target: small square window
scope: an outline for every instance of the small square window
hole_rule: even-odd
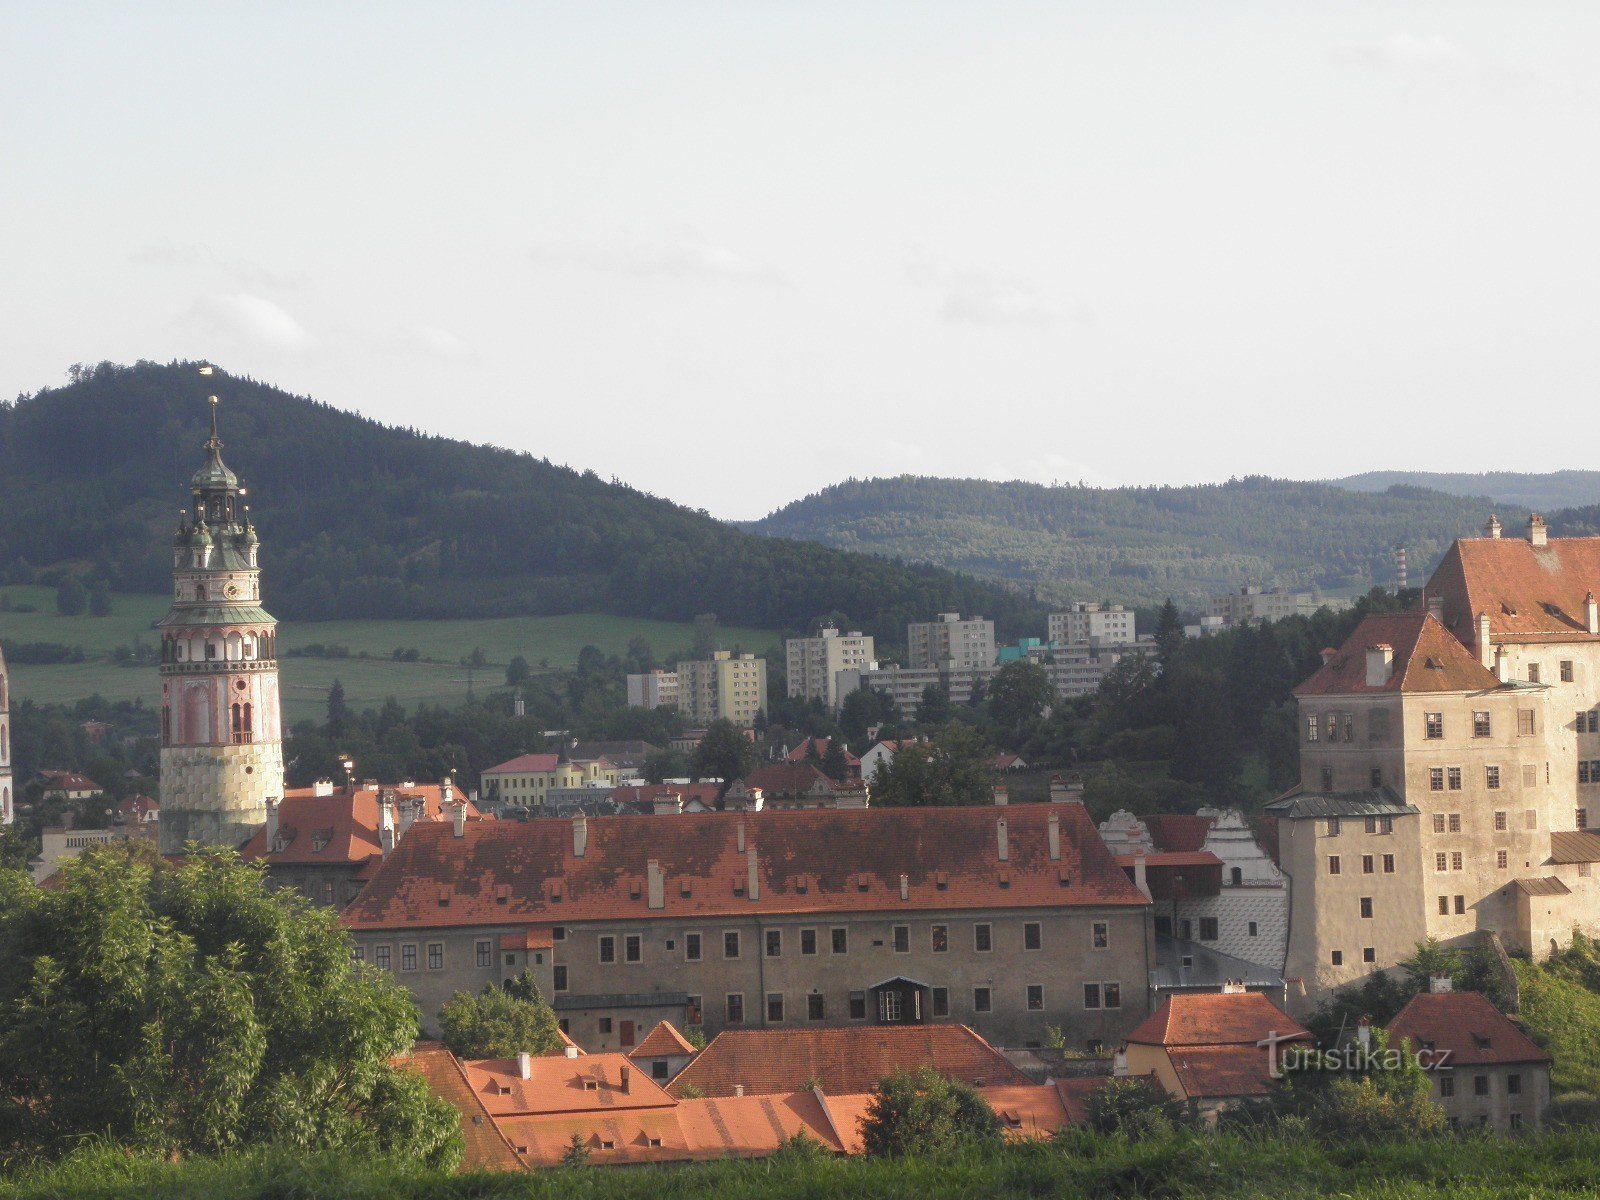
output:
[[[1374,947],[1365,947],[1362,952],[1364,963],[1372,964],[1376,962],[1376,952]]]
[[[1342,950],[1332,950],[1330,956],[1331,965],[1337,967],[1343,965],[1343,954]]]

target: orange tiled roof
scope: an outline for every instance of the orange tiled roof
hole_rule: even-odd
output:
[[[794,763],[808,761],[808,748],[814,741],[819,761],[826,756],[832,741],[831,737],[817,737],[804,740],[786,756],[785,762]],[[845,746],[841,746],[846,764],[853,767],[859,767],[861,760]]]
[[[1124,1037],[1126,1042],[1169,1047],[1197,1047],[1251,1045],[1273,1032],[1286,1041],[1311,1038],[1310,1033],[1258,992],[1176,994],[1168,996],[1157,1010]]]
[[[651,812],[656,798],[679,797],[686,803],[697,800],[707,809],[714,806],[721,790],[720,784],[698,782],[687,784],[634,785],[619,786],[610,793],[614,803],[636,806],[646,813]]]
[[[1458,539],[1448,550],[1428,584],[1428,593],[1443,598],[1445,623],[1463,643],[1475,643],[1477,614],[1488,614],[1492,642],[1555,642],[1588,640],[1586,602],[1590,590],[1600,593],[1600,538],[1556,538],[1537,548],[1524,537]]]
[[[1539,1048],[1528,1036],[1478,992],[1424,993],[1414,996],[1387,1027],[1393,1047],[1403,1038],[1409,1040],[1414,1051],[1429,1043],[1436,1051],[1451,1051],[1450,1065],[1460,1066],[1550,1062],[1552,1057]]]
[[[559,755],[555,753],[536,753],[523,755],[483,770],[479,776],[521,773],[553,772],[559,764]]]
[[[664,919],[769,913],[949,910],[984,907],[1141,906],[1149,903],[1114,861],[1081,803],[1056,803],[987,808],[913,808],[705,813],[690,821],[677,816],[587,817],[585,854],[575,855],[575,821],[468,822],[460,839],[449,822],[414,825],[340,919],[350,928],[497,926],[638,918]],[[648,908],[647,863],[657,860],[666,879],[661,909]],[[1050,859],[1047,823],[1053,814],[1060,822],[1060,859]],[[738,853],[741,831],[755,862],[759,900],[748,894],[750,855]],[[1008,860],[998,859],[999,823],[1007,828]]]
[[[629,1057],[636,1060],[648,1058],[694,1056],[700,1051],[683,1036],[672,1023],[662,1019],[639,1044],[629,1052]]]
[[[265,858],[272,864],[365,863],[382,857],[379,835],[380,793],[389,790],[399,802],[421,797],[425,806],[424,823],[450,825],[442,811],[442,785],[414,785],[400,788],[357,787],[354,792],[341,788],[329,795],[317,796],[314,789],[291,789],[285,793],[278,812],[279,836],[292,835],[283,851],[268,852],[264,824],[243,847],[241,854],[247,862]],[[469,818],[479,818],[478,810],[468,801],[466,810]],[[424,825],[414,824],[407,836]],[[456,796],[461,801],[466,797],[457,789]]]
[[[464,1142],[464,1153],[458,1171],[521,1170],[522,1163],[473,1091],[459,1061],[444,1047],[436,1043],[418,1043],[411,1054],[399,1060],[396,1065],[420,1072],[432,1092],[449,1102],[460,1113],[460,1124]]]
[[[830,778],[810,761],[789,761],[757,767],[740,782],[745,791],[758,788],[769,798],[804,794],[819,786],[832,791],[859,791],[862,785],[858,781],[850,780],[841,783]]]
[[[1226,1098],[1267,1095],[1270,1089],[1272,1066],[1267,1048],[1245,1045],[1170,1048],[1167,1057],[1186,1095],[1191,1098]]]
[[[494,1117],[597,1112],[671,1107],[675,1101],[622,1053],[610,1052],[568,1057],[564,1055],[530,1057],[529,1079],[521,1079],[517,1060],[467,1060],[462,1064],[467,1080],[484,1108]]]
[[[666,1089],[677,1096],[690,1084],[704,1096],[729,1096],[741,1085],[747,1095],[787,1092],[815,1082],[830,1093],[870,1092],[885,1076],[930,1066],[943,1076],[974,1084],[1011,1085],[1028,1083],[1028,1079],[977,1033],[962,1024],[792,1029],[725,1030],[717,1035]]]
[[[1501,686],[1500,681],[1436,618],[1422,610],[1398,614],[1380,614],[1367,617],[1327,662],[1316,673],[1293,690],[1296,696],[1471,691],[1491,690]],[[1386,644],[1393,649],[1392,669],[1387,684],[1371,688],[1366,681],[1367,647]]]

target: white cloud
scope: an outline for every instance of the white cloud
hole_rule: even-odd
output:
[[[637,246],[619,249],[589,246],[549,245],[533,248],[529,257],[540,266],[591,271],[606,274],[679,279],[699,278],[777,282],[780,278],[777,272],[726,247],[712,244],[687,242],[666,246]]]
[[[937,310],[940,318],[947,321],[989,326],[1048,322],[1060,316],[1046,301],[1035,284],[1028,279],[971,268],[958,268],[920,256],[915,256],[904,262],[903,275],[913,286],[938,293],[941,297]]]
[[[195,304],[195,314],[219,331],[229,333],[260,344],[296,351],[307,349],[314,344],[314,339],[301,323],[277,304],[262,297],[241,293],[205,297]]]
[[[436,357],[448,359],[461,359],[475,357],[476,353],[472,346],[459,336],[447,330],[437,327],[418,325],[407,330],[407,343],[411,348]]]
[[[1350,44],[1342,48],[1345,53],[1372,64],[1399,69],[1427,70],[1444,68],[1463,69],[1476,65],[1473,56],[1463,47],[1440,34],[1417,35],[1406,32],[1397,32],[1376,43]]]
[[[274,272],[249,260],[223,258],[208,244],[177,242],[163,238],[134,249],[128,255],[128,260],[141,265],[173,269],[202,269],[215,272],[238,286],[292,290],[304,287],[307,282],[305,275]]]

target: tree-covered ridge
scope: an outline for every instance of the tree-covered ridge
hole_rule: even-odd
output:
[[[1542,511],[1595,504],[1600,498],[1600,471],[1582,470],[1562,470],[1543,473],[1498,471],[1477,473],[1417,471],[1373,471],[1325,481],[1335,486],[1358,492],[1382,492],[1396,485],[1425,488],[1465,497],[1493,496],[1497,501]]]
[[[244,378],[200,378],[193,363],[75,370],[73,383],[0,405],[0,563],[9,577],[67,561],[125,591],[166,592],[170,578],[170,538],[204,442],[210,390],[223,395],[224,457],[248,487],[262,537],[268,607],[282,618],[431,617],[598,612],[682,620],[713,611],[726,622],[770,628],[802,628],[824,614],[898,641],[906,621],[943,610],[982,611],[1025,633],[1040,622],[1026,598],[990,583],[796,542],[751,536],[682,506],[523,453],[469,444],[378,423]]]

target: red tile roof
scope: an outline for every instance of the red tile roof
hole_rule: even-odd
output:
[[[1212,817],[1188,814],[1152,814],[1141,817],[1156,848],[1164,852],[1197,852],[1202,850],[1214,820]]]
[[[1444,599],[1444,621],[1463,643],[1475,643],[1477,615],[1488,614],[1492,642],[1559,642],[1593,639],[1587,631],[1586,598],[1590,591],[1600,592],[1600,537],[1550,539],[1545,546],[1536,547],[1523,537],[1459,539],[1446,553],[1428,584],[1428,593]]]
[[[559,764],[559,756],[555,753],[538,753],[536,754],[525,754],[492,767],[486,768],[480,772],[480,776],[520,773],[554,772]]]
[[[629,1054],[629,1058],[639,1059],[694,1056],[700,1051],[682,1035],[671,1022],[662,1019],[650,1032]]]
[[[1125,1042],[1168,1047],[1252,1046],[1270,1033],[1287,1040],[1309,1039],[1310,1033],[1262,995],[1254,992],[1229,993],[1186,993],[1167,996],[1159,1008],[1124,1038]]]
[[[697,782],[688,784],[632,785],[620,786],[611,792],[611,799],[616,803],[639,807],[642,812],[650,813],[657,798],[678,797],[686,804],[698,800],[706,809],[714,806],[721,789],[719,784]]]
[[[671,920],[725,914],[946,910],[984,907],[1141,906],[1148,903],[1116,864],[1081,803],[1057,803],[988,808],[909,808],[705,813],[688,820],[675,816],[587,817],[585,855],[574,855],[575,821],[469,822],[459,839],[448,822],[415,825],[340,918],[351,928],[497,926],[636,918]],[[666,878],[662,909],[648,908],[647,862],[657,860]],[[1050,859],[1047,826],[1052,814],[1060,823],[1060,859]],[[754,857],[760,899],[747,894],[750,855]],[[1007,828],[1008,861],[997,858],[998,826]],[[739,853],[741,830],[750,854]],[[907,898],[901,899],[901,875],[906,876]]]
[[[612,1052],[578,1056],[534,1056],[529,1059],[529,1079],[520,1078],[518,1060],[466,1060],[462,1064],[467,1080],[485,1109],[494,1117],[571,1113],[592,1113],[617,1109],[670,1108],[675,1101],[624,1054]]]
[[[1478,992],[1451,992],[1447,993],[1421,993],[1413,997],[1388,1026],[1392,1047],[1403,1038],[1409,1040],[1414,1052],[1429,1044],[1437,1051],[1450,1051],[1450,1065],[1459,1066],[1550,1062],[1552,1057],[1539,1048],[1522,1030]]]
[[[1409,613],[1369,615],[1324,665],[1293,691],[1296,696],[1470,691],[1491,690],[1501,686],[1499,679],[1431,614],[1417,610]],[[1386,684],[1372,688],[1366,682],[1367,647],[1386,644],[1393,649],[1392,669]]]
[[[399,802],[421,798],[426,814],[410,828],[413,833],[429,824],[451,825],[442,810],[442,787],[438,785],[414,785],[402,788],[357,787],[354,792],[343,788],[326,795],[315,795],[315,789],[292,789],[286,792],[278,811],[279,834],[289,840],[283,851],[268,851],[264,824],[240,851],[246,862],[264,858],[274,865],[349,863],[368,863],[381,860],[379,833],[381,794],[387,791]],[[476,823],[480,816],[476,808],[467,802],[468,822]],[[464,794],[456,790],[457,800],[465,800]]]
[[[1184,1092],[1190,1098],[1218,1099],[1267,1095],[1270,1089],[1272,1065],[1267,1048],[1247,1044],[1229,1046],[1172,1048],[1167,1051],[1167,1057]]]
[[[785,1092],[816,1084],[831,1094],[872,1091],[886,1075],[930,1067],[945,1077],[979,1085],[1025,1084],[1030,1081],[985,1040],[966,1026],[950,1024],[792,1029],[727,1030],[718,1034],[667,1088],[675,1096],[691,1085],[704,1096],[730,1096],[740,1084],[747,1095]]]
[[[464,1152],[458,1171],[521,1170],[523,1164],[475,1094],[458,1059],[438,1043],[418,1043],[411,1054],[397,1061],[399,1068],[414,1070],[422,1075],[430,1091],[449,1102],[459,1113]]]
[[[860,791],[861,783],[852,780],[841,783],[830,778],[813,763],[793,760],[761,766],[755,769],[740,782],[745,791],[760,788],[766,798],[804,795],[819,786],[832,791]]]
[[[808,748],[814,741],[819,761],[825,757],[833,739],[826,737],[817,738],[809,738],[802,742],[785,757],[788,763],[796,763],[808,761]],[[859,767],[861,760],[846,747],[841,746],[847,766]]]
[[[104,790],[95,781],[75,772],[51,770],[40,772],[38,777],[42,782],[46,792],[60,791],[65,792],[98,792]]]

